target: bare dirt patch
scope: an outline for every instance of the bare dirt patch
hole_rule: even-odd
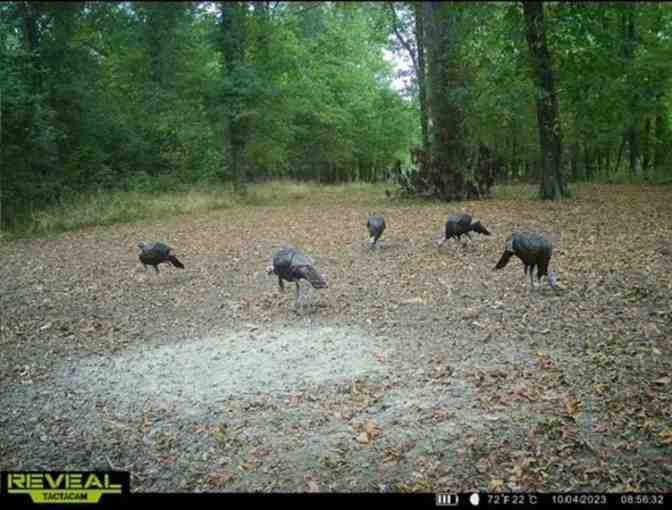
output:
[[[667,188],[610,187],[580,188],[577,199],[557,204],[508,200],[408,207],[391,201],[378,208],[388,223],[381,250],[367,250],[366,205],[311,197],[288,207],[244,207],[140,224],[88,229],[43,239],[17,241],[0,245],[1,358],[0,469],[128,468],[134,491],[275,491],[594,490],[669,490],[672,485],[671,306],[672,191]],[[517,260],[502,271],[492,271],[508,234],[515,228],[541,230],[555,241],[552,269],[559,273],[562,292],[530,291]],[[277,280],[263,273],[274,250],[286,242],[299,245],[328,277],[329,290],[307,290],[308,313],[293,313],[294,289],[278,295]],[[439,237],[445,218],[466,204],[493,234],[464,245],[450,241],[440,252],[430,242]],[[141,239],[163,240],[174,246],[186,270],[143,271],[137,260],[136,242]]]

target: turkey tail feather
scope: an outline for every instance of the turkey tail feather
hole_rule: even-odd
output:
[[[309,281],[313,288],[317,289],[324,288],[328,287],[327,283],[324,279],[313,267],[309,266],[304,266],[299,269],[301,273],[305,279]]]
[[[507,251],[505,251],[502,255],[500,259],[495,267],[495,269],[501,269],[505,267],[512,256],[514,255],[513,252]]]
[[[169,255],[169,260],[173,266],[177,267],[178,268],[184,269],[185,266],[173,255]]]
[[[473,224],[472,225],[472,231],[485,235],[489,236],[492,234],[487,230],[488,229],[479,222],[481,221],[478,221]]]

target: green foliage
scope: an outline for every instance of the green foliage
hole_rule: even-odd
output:
[[[280,4],[271,9],[271,4],[239,2],[230,6],[237,17],[233,39],[223,40],[219,4],[173,3],[15,3],[0,5],[0,43],[3,173],[2,179],[3,227],[11,226],[51,204],[61,207],[66,196],[83,197],[97,189],[148,194],[174,192],[201,185],[213,185],[236,178],[231,157],[230,126],[233,121],[245,137],[241,163],[251,179],[287,176],[330,181],[380,178],[399,153],[405,153],[417,133],[414,107],[389,88],[391,70],[381,55],[387,37],[377,5],[361,4],[346,8],[339,4]],[[228,69],[222,56],[238,51],[234,67]],[[128,209],[142,215],[136,205]],[[104,217],[124,219],[116,213]]]
[[[2,129],[1,228],[8,228],[30,220],[42,209],[61,206],[66,197],[80,197],[99,192],[177,193],[200,186],[217,186],[235,179],[230,125],[235,124],[244,137],[238,163],[250,180],[285,178],[323,182],[376,181],[387,177],[397,158],[407,163],[410,147],[420,143],[418,88],[403,96],[391,88],[393,70],[382,54],[394,45],[389,7],[382,3],[237,2],[238,36],[233,46],[224,44],[219,3],[199,3],[9,2],[0,4],[0,120]],[[546,3],[547,38],[556,71],[567,174],[572,163],[578,179],[670,181],[672,134],[669,110],[672,49],[672,12],[662,3]],[[462,130],[469,155],[482,143],[505,161],[505,178],[536,179],[539,149],[533,88],[520,3],[459,3],[461,30],[457,56],[467,85],[448,97],[463,111]],[[639,176],[627,172],[631,145],[623,142],[627,128],[634,127],[640,133],[647,166]],[[402,30],[412,34],[411,4],[397,3]],[[636,37],[631,41],[622,28],[624,19],[632,19]],[[233,69],[226,67],[233,50],[237,55]]]

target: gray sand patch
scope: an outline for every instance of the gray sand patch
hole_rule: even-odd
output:
[[[226,335],[177,342],[151,349],[127,351],[112,357],[96,357],[78,365],[69,378],[92,392],[113,399],[143,401],[149,399],[172,400],[176,407],[218,402],[232,397],[241,398],[254,394],[280,392],[333,380],[348,379],[367,373],[384,370],[373,354],[383,348],[384,340],[370,336],[361,330],[329,327],[316,327],[312,329],[286,328],[275,330],[236,331]],[[191,414],[193,409],[185,410]]]

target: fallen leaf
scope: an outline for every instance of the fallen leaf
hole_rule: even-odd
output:
[[[380,430],[375,421],[371,420],[369,420],[365,426],[365,430],[371,439],[375,438],[380,432]]]
[[[370,440],[369,437],[369,435],[365,432],[361,432],[357,437],[357,441],[360,443],[364,444],[368,444]]]
[[[577,429],[576,425],[570,424],[565,424],[561,429],[562,440],[563,439],[572,440],[572,441],[576,439]]]
[[[208,474],[207,481],[208,485],[219,488],[223,487],[233,478],[233,474],[228,472],[214,472]]]
[[[607,431],[608,430],[608,426],[605,424],[594,424],[592,427],[592,431],[598,433],[602,433]]]
[[[480,314],[480,311],[476,308],[468,308],[463,312],[462,317],[464,319],[473,319],[477,318]]]
[[[658,434],[664,444],[668,444],[666,445],[672,444],[672,430],[667,430],[669,431],[665,431]]]
[[[176,462],[176,457],[174,456],[167,456],[159,458],[159,463],[163,464],[164,465],[174,465]]]
[[[401,453],[398,449],[394,448],[386,448],[384,455],[383,463],[390,464],[399,464],[401,457]]]
[[[578,413],[578,404],[579,404],[575,397],[571,396],[573,395],[568,395],[565,399],[565,404],[568,415],[573,417],[577,415]]]

